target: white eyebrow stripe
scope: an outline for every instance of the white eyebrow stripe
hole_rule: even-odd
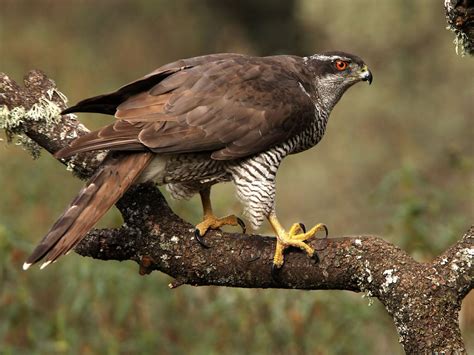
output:
[[[336,55],[328,56],[329,55],[316,54],[311,56],[312,59],[320,60],[324,61],[341,60],[347,61],[351,61],[351,59],[350,58]]]

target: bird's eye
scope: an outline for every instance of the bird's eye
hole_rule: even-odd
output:
[[[345,61],[341,60],[336,60],[335,62],[335,66],[338,71],[342,71],[346,69],[348,65],[349,64]]]

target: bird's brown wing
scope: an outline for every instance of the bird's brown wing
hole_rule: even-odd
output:
[[[79,103],[64,110],[61,114],[66,114],[74,112],[92,112],[113,115],[115,114],[117,106],[135,94],[146,91],[169,76],[184,69],[196,66],[217,60],[228,59],[242,57],[242,54],[226,53],[200,56],[186,59],[182,59],[162,66],[141,78],[134,81],[120,88],[114,92],[89,98],[81,101]]]
[[[223,160],[240,158],[260,152],[284,141],[306,127],[314,115],[314,107],[311,100],[302,88],[297,74],[273,58],[256,58],[229,54],[216,56],[213,60],[199,57],[161,68],[143,79],[153,84],[144,91],[142,80],[132,83],[112,94],[87,100],[77,105],[76,112],[94,104],[97,113],[101,103],[116,105],[115,115],[118,120],[112,124],[78,139],[56,155],[62,157],[85,151],[99,149],[124,150],[150,150],[157,153],[177,153],[211,151],[214,159]],[[295,61],[294,57],[286,57],[286,61]],[[123,100],[119,104],[119,95]]]

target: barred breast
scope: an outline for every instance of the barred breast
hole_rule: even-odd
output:
[[[224,161],[219,161],[211,159],[209,153],[190,153],[188,154],[178,154],[174,155],[158,154],[143,173],[140,178],[139,182],[154,181],[159,185],[166,185],[167,189],[175,199],[188,199],[205,187],[221,182],[230,181],[231,176],[226,169],[228,162]]]

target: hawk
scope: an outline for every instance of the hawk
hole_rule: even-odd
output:
[[[214,215],[210,199],[211,185],[227,181],[233,182],[252,227],[256,230],[266,218],[275,232],[277,243],[272,266],[277,269],[284,265],[283,251],[290,246],[297,247],[313,257],[314,250],[305,242],[321,230],[328,230],[321,223],[307,231],[297,222],[287,231],[278,220],[275,210],[275,179],[279,165],[285,157],[308,149],[316,145],[324,135],[330,112],[347,89],[359,81],[372,81],[372,74],[361,58],[344,52],[334,51],[303,57],[288,55],[257,57],[229,53],[208,55],[179,60],[161,67],[147,75],[111,93],[86,99],[62,112],[66,114],[74,112],[91,112],[114,115],[116,119],[114,123],[76,139],[69,145],[56,153],[56,157],[63,158],[87,151],[106,149],[110,151],[101,165],[27,259],[23,266],[24,270],[44,258],[43,268],[75,247],[95,224],[117,201],[132,184],[152,180],[167,187],[174,198],[188,198],[196,193],[200,194],[203,207],[203,221],[196,226],[195,235],[199,242],[208,229],[216,229],[224,225],[244,226],[242,221],[234,215],[219,218]]]

